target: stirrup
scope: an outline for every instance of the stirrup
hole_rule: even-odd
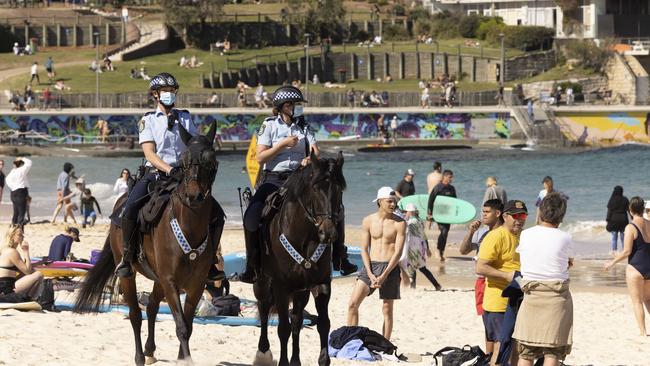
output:
[[[125,261],[123,257],[122,260],[118,265],[115,270],[115,273],[118,277],[123,278],[127,278],[133,276],[134,274],[131,262],[129,262]]]

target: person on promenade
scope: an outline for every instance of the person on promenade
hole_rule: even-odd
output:
[[[259,183],[244,215],[244,233],[246,244],[246,264],[245,271],[239,275],[239,280],[246,283],[254,283],[259,269],[259,254],[260,246],[259,233],[260,221],[266,198],[281,187],[287,180],[291,174],[302,166],[309,164],[311,155],[320,156],[320,151],[313,133],[309,128],[303,113],[303,105],[306,101],[301,91],[293,86],[282,86],[275,91],[273,99],[273,116],[266,118],[261,125],[257,135],[257,161],[263,165],[262,176],[258,179]],[[339,237],[333,244],[332,260],[335,270],[340,270],[345,274],[351,274],[357,270],[357,266],[349,262],[344,241],[345,230],[343,217],[339,217],[338,228]]]
[[[566,212],[566,200],[558,193],[554,192],[546,196],[540,205],[540,225],[522,231],[517,251],[520,256],[522,280],[521,285],[524,296],[518,312],[512,337],[517,340],[517,349],[519,356],[518,366],[532,366],[536,359],[544,358],[544,366],[558,366],[571,351],[573,320],[573,304],[569,286],[569,269],[573,264],[574,253],[571,235],[559,229]]]
[[[48,260],[55,261],[65,261],[70,254],[72,243],[80,241],[80,234],[78,228],[72,227],[66,225],[64,229],[64,233],[60,234],[53,238],[49,249]]]
[[[29,245],[24,239],[24,234],[23,227],[16,225],[12,225],[8,229],[4,243],[0,251],[0,293],[6,295],[12,293],[16,293],[23,294],[34,300],[39,297],[42,287],[43,277],[42,273],[33,269],[29,249]],[[16,279],[16,271],[25,274],[20,279]]]
[[[118,198],[124,194],[128,192],[129,184],[133,179],[130,172],[127,168],[124,168],[121,173],[120,177],[117,178],[113,188],[113,192],[116,196]]]
[[[475,220],[469,226],[468,232],[460,243],[459,251],[461,255],[466,255],[475,250],[478,254],[482,241],[489,232],[498,228],[503,224],[503,219],[502,214],[504,206],[500,200],[496,199],[491,199],[483,203],[481,215],[481,220]],[[483,305],[486,281],[485,276],[477,275],[474,288],[475,292],[475,302],[477,315],[482,316],[484,312]],[[486,331],[486,354],[492,354],[494,349],[494,341],[487,338],[487,328]]]
[[[520,270],[520,262],[519,255],[516,251],[519,241],[519,236],[525,224],[528,213],[525,203],[518,200],[511,200],[504,205],[503,216],[503,225],[489,232],[483,240],[480,246],[476,268],[476,274],[486,277],[486,285],[483,303],[483,320],[487,340],[494,343],[494,348],[490,365],[495,365],[500,346],[499,339],[507,305],[508,298],[501,296],[503,291],[513,279],[516,271]]]
[[[610,255],[615,256],[617,255],[618,239],[620,236],[621,248],[622,251],[624,244],[624,231],[629,222],[628,217],[628,211],[629,201],[623,194],[623,188],[620,186],[615,186],[607,205],[606,226],[606,230],[611,233],[611,248]]]
[[[433,221],[432,214],[435,203],[436,197],[439,196],[457,197],[455,187],[451,184],[453,180],[453,172],[450,170],[445,170],[442,175],[442,179],[440,183],[434,187],[434,189],[430,192],[427,207],[427,219],[429,223],[429,228],[431,228]],[[440,261],[445,261],[444,253],[447,242],[447,239],[450,228],[450,224],[444,223],[437,223],[440,231],[437,241],[437,249],[439,253]]]
[[[395,189],[395,193],[398,199],[415,194],[415,186],[413,181],[415,174],[413,169],[408,169],[404,174],[403,178],[398,184]]]
[[[378,190],[376,199],[372,201],[377,203],[378,208],[377,212],[367,216],[362,221],[361,246],[361,255],[363,262],[363,267],[358,276],[348,305],[347,326],[357,326],[359,322],[359,307],[365,298],[378,289],[380,298],[384,301],[382,309],[384,318],[383,330],[382,334],[386,339],[390,340],[393,327],[393,320],[394,300],[400,299],[400,272],[397,266],[403,250],[407,226],[405,221],[393,213],[398,199],[391,187],[382,187]]]
[[[441,291],[442,287],[431,272],[426,266],[427,258],[430,258],[432,254],[430,250],[426,236],[424,225],[419,216],[417,208],[413,203],[408,203],[405,208],[405,217],[408,227],[400,265],[406,276],[405,280],[409,281],[410,288],[416,288],[417,269],[423,273],[432,284],[437,291]]]
[[[427,193],[430,194],[434,187],[439,184],[442,179],[442,166],[440,162],[436,161],[433,165],[433,171],[427,175]]]
[[[496,177],[492,176],[488,176],[485,183],[487,187],[483,199],[483,203],[489,200],[494,199],[499,199],[504,205],[507,201],[507,195],[505,189],[498,185]]]
[[[623,251],[612,260],[605,265],[604,270],[607,271],[617,263],[628,257],[628,265],[626,269],[626,281],[640,335],[644,337],[648,335],[646,331],[644,305],[646,306],[646,311],[650,312],[650,221],[643,217],[645,208],[645,204],[643,199],[639,197],[634,197],[630,199],[629,208],[630,215],[632,216],[632,222],[626,226],[624,236],[624,246]]]
[[[26,222],[27,202],[29,183],[27,176],[32,166],[32,161],[25,157],[18,157],[13,163],[13,168],[6,177],[6,183],[11,192],[11,199],[13,207],[12,225],[16,225],[23,226]]]
[[[68,207],[70,204],[70,196],[72,193],[69,187],[70,178],[76,178],[74,175],[74,167],[71,163],[65,162],[63,167],[63,171],[59,175],[57,181],[57,205],[55,208],[51,222],[53,224],[55,224],[56,219],[61,209],[65,206],[64,213],[64,222],[67,222],[68,212]]]
[[[91,227],[94,226],[97,216],[97,212],[102,217],[101,209],[97,200],[92,194],[91,190],[86,188],[81,199],[81,214],[83,215],[82,228],[85,228],[88,223],[88,218],[91,218],[90,225]],[[95,205],[98,208],[96,213],[94,209]]]

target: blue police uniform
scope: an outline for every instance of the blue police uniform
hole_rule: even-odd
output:
[[[139,123],[139,145],[148,142],[154,142],[156,154],[169,165],[176,166],[186,148],[180,137],[178,123],[182,124],[189,133],[196,136],[199,132],[197,127],[192,120],[189,111],[185,110],[174,109],[173,112],[177,117],[170,130],[167,116],[159,107],[156,111],[145,114]],[[147,172],[142,179],[138,180],[130,192],[126,205],[123,217],[132,220],[136,220],[140,208],[142,208],[147,201],[148,185],[160,178],[164,179],[164,175],[159,174],[155,169],[151,163],[147,161],[146,166],[148,167]]]

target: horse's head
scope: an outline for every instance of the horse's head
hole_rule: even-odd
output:
[[[331,243],[336,240],[338,236],[337,229],[337,223],[342,217],[342,195],[346,185],[342,170],[344,161],[343,155],[340,151],[336,158],[319,159],[313,152],[310,157],[311,162],[310,169],[306,169],[309,173],[308,180],[309,187],[303,190],[300,194],[304,199],[304,204],[307,217],[318,229],[318,234],[320,242],[325,243]]]
[[[216,124],[214,121],[206,135],[193,136],[179,123],[179,130],[182,141],[187,146],[187,150],[181,155],[181,168],[183,172],[183,184],[180,185],[178,194],[188,206],[192,206],[203,201],[208,197],[218,169],[218,163],[213,145],[216,132]]]

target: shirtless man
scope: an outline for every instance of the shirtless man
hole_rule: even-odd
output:
[[[434,187],[441,182],[442,178],[442,166],[440,162],[436,161],[433,166],[433,171],[427,175],[427,190],[429,194],[430,194]]]
[[[397,198],[392,188],[388,187],[383,187],[378,190],[377,197],[374,201],[378,206],[378,211],[364,218],[362,222],[361,253],[364,266],[360,272],[349,303],[347,326],[358,326],[359,316],[359,307],[363,300],[377,289],[383,302],[383,313],[384,317],[383,336],[390,341],[393,325],[393,301],[400,298],[400,274],[398,263],[404,244],[407,225],[405,221],[393,213],[396,207]]]

